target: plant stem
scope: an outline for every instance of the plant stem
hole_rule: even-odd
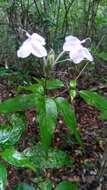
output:
[[[43,61],[45,66],[47,66],[47,61],[46,57],[43,57]]]
[[[45,78],[44,87],[44,91],[46,94],[47,90],[46,88],[47,84],[47,75],[46,71],[47,61],[45,57],[43,57],[44,64],[43,67],[43,71]]]
[[[87,62],[80,72],[75,79],[75,80],[79,80],[78,79],[85,69],[89,63],[90,62]]]
[[[56,64],[61,62],[70,61],[72,60],[70,59],[63,59],[65,60],[57,61]]]
[[[43,57],[43,61],[44,63],[43,68],[43,72],[46,79],[47,77],[46,68],[45,68],[47,64],[47,59],[46,61],[45,57]]]
[[[58,63],[57,62],[64,53],[66,51],[62,51],[58,56],[55,61],[54,64],[54,65]]]

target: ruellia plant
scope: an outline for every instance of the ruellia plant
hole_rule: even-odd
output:
[[[29,86],[21,86],[18,88],[18,92],[23,91],[24,93],[18,95],[10,99],[4,101],[0,103],[0,112],[6,114],[6,119],[5,123],[1,125],[0,130],[0,147],[1,149],[0,154],[1,158],[7,162],[15,167],[22,167],[31,169],[32,171],[40,174],[40,170],[45,170],[49,168],[58,168],[66,166],[71,167],[74,162],[64,151],[57,149],[51,146],[52,141],[57,123],[57,118],[59,113],[63,118],[64,122],[71,132],[78,144],[83,144],[81,136],[77,128],[77,124],[76,120],[75,111],[71,105],[64,97],[58,96],[54,93],[64,87],[65,89],[63,81],[52,77],[52,72],[56,64],[60,63],[62,61],[71,61],[78,64],[84,60],[86,60],[86,64],[80,72],[76,79],[69,81],[69,86],[64,90],[68,91],[71,101],[78,95],[87,103],[91,105],[96,107],[101,113],[100,118],[107,119],[107,102],[106,98],[102,97],[98,93],[88,90],[77,90],[77,82],[81,74],[89,62],[93,62],[93,58],[91,54],[88,49],[81,45],[86,42],[90,38],[80,41],[77,37],[71,36],[67,36],[64,43],[63,47],[63,51],[56,57],[54,52],[52,49],[48,54],[45,46],[45,39],[35,32],[31,35],[25,31],[27,38],[23,43],[17,52],[17,56],[20,58],[25,58],[32,54],[37,57],[43,59],[43,69],[44,77],[40,79],[35,78],[35,83]],[[20,140],[22,134],[27,127],[26,123],[26,119],[24,115],[24,110],[32,108],[36,110],[36,114],[38,126],[40,133],[40,142],[34,146],[26,148],[23,152],[18,151],[16,147],[17,144]],[[15,186],[14,190],[32,190],[36,189],[41,190],[51,190],[53,189],[51,181],[49,180],[46,181],[40,180],[37,188],[24,183]],[[7,171],[2,161],[1,160],[0,169],[0,189],[4,190],[8,184],[7,179]],[[62,181],[54,190],[77,190],[78,186],[76,184],[66,181]],[[61,58],[67,51],[69,54],[69,58],[61,61]]]

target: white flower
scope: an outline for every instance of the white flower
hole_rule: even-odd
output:
[[[76,37],[75,37],[71,35],[69,37],[68,35],[65,39],[65,42],[63,46],[63,50],[66,51],[70,52],[69,53],[70,58],[73,62],[77,64],[81,62],[82,60],[86,59],[90,61],[91,63],[93,60],[93,58],[88,49],[82,46],[82,43],[85,43],[87,39],[85,39],[81,41]]]
[[[32,54],[38,57],[43,57],[47,56],[47,52],[43,45],[45,45],[45,39],[38,34],[37,33],[33,33],[31,36],[29,33],[26,33],[26,34],[28,38],[28,39],[25,40],[17,52],[17,56],[21,58],[25,58],[29,56],[31,54]]]

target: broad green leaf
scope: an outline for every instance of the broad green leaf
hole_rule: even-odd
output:
[[[99,117],[100,119],[107,120],[107,110],[103,111],[102,111]]]
[[[104,97],[95,92],[87,90],[81,90],[80,93],[80,95],[85,101],[87,103],[90,105],[94,106],[101,111],[107,110],[107,99]]]
[[[47,89],[51,90],[56,89],[63,87],[64,87],[64,85],[62,81],[57,79],[53,79],[55,80],[47,80],[47,81],[46,85]]]
[[[12,189],[15,190],[37,190],[32,186],[31,185],[24,183],[22,183],[17,185]]]
[[[0,104],[0,112],[6,113],[11,112],[21,111],[27,109],[31,108],[35,108],[35,105],[36,107],[38,101],[38,97],[37,94],[32,94],[28,95],[20,95],[13,98],[7,100],[1,103]],[[40,98],[40,95],[39,96]]]
[[[29,91],[33,92],[31,93],[36,93],[43,94],[44,92],[43,86],[40,84],[32,84],[34,85],[26,86],[19,86],[18,89],[20,91],[24,90]]]
[[[63,81],[59,80],[60,79],[46,80],[45,82],[45,79],[42,79],[38,80],[37,78],[33,78],[37,81],[35,82],[38,82],[38,84],[43,86],[44,87],[45,85],[46,89],[51,90],[52,90],[64,87],[64,85]]]
[[[52,182],[48,179],[49,180],[43,181],[40,183],[39,182],[39,186],[38,184],[40,190],[52,190]]]
[[[79,132],[77,129],[76,117],[73,109],[70,105],[64,98],[60,97],[59,97],[55,99],[58,109],[58,113],[59,111],[62,115],[64,119],[64,121],[67,126],[68,127],[70,128],[72,132],[75,136],[78,142],[81,143],[81,140]]]
[[[78,186],[75,184],[68,181],[64,181],[60,183],[60,185],[59,183],[55,189],[56,190],[79,190]]]
[[[29,158],[29,161],[35,165],[36,169],[51,168],[60,168],[64,166],[72,166],[73,162],[74,161],[70,158],[69,157],[66,153],[60,150],[51,148],[48,149],[48,153],[46,153],[46,152],[41,144],[37,144],[37,145],[31,148],[25,149],[23,153],[24,153],[25,156]]]
[[[34,166],[23,153],[21,153],[14,149],[5,149],[4,151],[0,153],[2,158],[10,164],[16,167],[26,167],[32,169],[34,171],[35,171],[34,168]]]
[[[107,52],[101,52],[97,54],[98,57],[105,61],[107,61]]]
[[[5,190],[5,188],[7,185],[7,171],[4,165],[0,163],[0,190]]]
[[[4,147],[6,146],[13,145],[17,143],[24,130],[26,126],[25,118],[19,114],[14,114],[12,115],[11,115],[9,119],[10,125],[9,124],[5,124],[1,126],[0,127],[0,145]]]
[[[49,146],[51,143],[52,138],[53,136],[54,130],[56,126],[57,113],[57,109],[56,104],[53,99],[49,98],[42,97],[39,101],[38,106],[38,119],[40,131],[41,141],[45,149],[47,150]]]

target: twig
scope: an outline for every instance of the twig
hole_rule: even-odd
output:
[[[54,64],[55,65],[60,58],[65,52],[66,51],[62,51],[58,56],[55,61]]]
[[[87,62],[78,75],[75,79],[75,80],[79,80],[78,79],[87,66],[89,63],[90,62]]]

